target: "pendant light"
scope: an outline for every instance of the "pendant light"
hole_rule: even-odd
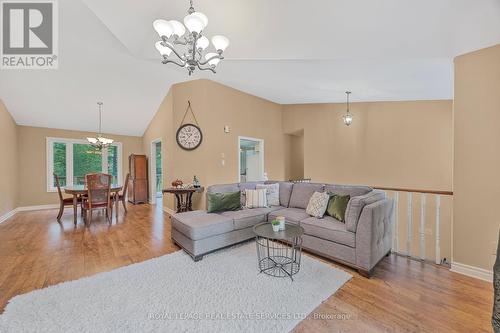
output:
[[[350,112],[349,106],[350,107],[349,101],[349,97],[351,93],[350,91],[346,91],[346,99],[347,109],[346,114],[342,117],[343,119],[343,121],[346,126],[350,126],[352,124],[353,118],[352,114]]]

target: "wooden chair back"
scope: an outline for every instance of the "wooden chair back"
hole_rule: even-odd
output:
[[[126,197],[128,189],[128,185],[130,176],[130,174],[129,172],[126,176],[124,185],[122,195],[125,198]]]
[[[85,175],[85,182],[87,187],[88,193],[88,200],[90,208],[93,206],[101,205],[100,206],[107,204],[107,208],[110,204],[111,196],[111,186],[112,176],[108,174],[98,173],[94,174],[89,174]]]
[[[59,198],[61,202],[63,201],[63,197],[60,185],[59,176],[58,176],[54,173],[53,173],[55,184],[58,192]]]

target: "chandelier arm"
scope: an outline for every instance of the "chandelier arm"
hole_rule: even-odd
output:
[[[166,58],[164,58],[164,60],[162,62],[163,64],[172,63],[180,67],[185,67],[185,63],[179,63],[173,60],[170,60]]]
[[[211,72],[215,74],[217,72],[211,67],[202,67],[201,68],[200,63],[197,64],[198,69],[204,71],[208,70],[213,71]]]
[[[179,38],[175,39],[173,42],[172,40],[172,44],[179,45],[187,45],[187,41]]]
[[[176,48],[173,48],[170,44],[166,43],[165,42],[165,46],[169,48],[181,61],[184,61],[183,57],[174,49]]]
[[[209,58],[204,61],[200,61],[199,63],[200,65],[204,65],[208,63],[210,63],[208,62],[214,59],[218,59],[223,60],[224,58],[223,56],[219,55],[215,55]]]
[[[198,56],[198,63],[202,58],[202,53],[198,48],[196,52],[196,53]]]

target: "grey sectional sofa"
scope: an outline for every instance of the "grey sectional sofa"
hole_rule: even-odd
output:
[[[308,251],[355,268],[364,276],[370,276],[373,268],[391,250],[393,206],[392,199],[386,198],[385,193],[365,186],[331,185],[327,184],[278,182],[280,186],[280,206],[239,210],[219,213],[208,213],[204,210],[173,214],[171,236],[173,240],[197,261],[202,259],[205,254],[255,237],[252,229],[255,224],[273,219],[277,216],[284,216],[287,222],[301,225],[304,229],[303,248]],[[311,217],[305,210],[310,198],[315,191],[327,191],[342,195],[350,194],[351,198],[347,207],[345,224],[329,216],[325,216],[321,219]],[[255,189],[257,182],[216,185],[208,187],[207,192],[242,192],[241,203],[245,204],[244,189]],[[271,180],[265,183],[276,183]]]

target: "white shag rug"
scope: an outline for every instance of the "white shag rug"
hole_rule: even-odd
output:
[[[289,278],[277,278],[258,273],[255,242],[250,242],[207,255],[202,261],[195,262],[182,251],[85,278],[60,284],[14,297],[10,301],[0,319],[0,332],[199,332],[289,332],[312,311],[351,278],[350,274],[307,256],[302,256],[301,269],[292,282]]]

